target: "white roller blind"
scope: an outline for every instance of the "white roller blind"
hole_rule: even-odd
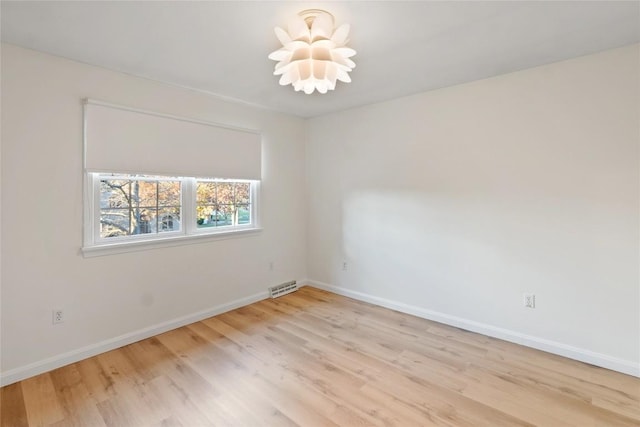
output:
[[[87,100],[84,107],[85,133],[85,169],[90,172],[109,172],[141,174],[260,180],[261,176],[261,144],[260,135],[255,132],[229,128],[154,113],[144,112],[106,104],[91,100]]]

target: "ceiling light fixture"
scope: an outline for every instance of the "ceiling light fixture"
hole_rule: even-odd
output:
[[[301,12],[288,23],[288,32],[279,27],[275,27],[275,32],[283,47],[271,53],[268,58],[278,62],[275,67],[274,75],[281,75],[279,82],[283,86],[291,84],[297,92],[301,90],[310,95],[315,90],[323,94],[330,90],[334,90],[337,80],[347,83],[352,81],[348,74],[356,65],[350,58],[356,54],[355,50],[346,46],[350,26],[346,23],[334,30],[334,20],[332,15],[324,10],[316,9],[309,9]]]

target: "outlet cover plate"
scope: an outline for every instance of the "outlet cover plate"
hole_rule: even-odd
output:
[[[523,300],[525,308],[535,308],[535,294],[524,294],[524,300]]]

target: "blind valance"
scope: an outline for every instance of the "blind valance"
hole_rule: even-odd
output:
[[[184,176],[259,180],[261,176],[261,139],[257,132],[227,127],[107,104],[87,99],[84,106],[84,121],[85,169],[90,172],[109,172],[175,176]]]

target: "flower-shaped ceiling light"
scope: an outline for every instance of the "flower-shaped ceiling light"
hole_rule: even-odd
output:
[[[310,9],[301,12],[289,22],[288,32],[278,27],[275,28],[275,32],[283,47],[271,53],[268,58],[279,62],[275,66],[274,75],[281,75],[280,85],[292,84],[296,91],[302,90],[307,94],[311,94],[315,90],[323,94],[330,90],[334,90],[337,80],[347,83],[351,81],[348,73],[355,67],[355,63],[349,58],[355,55],[356,51],[346,46],[350,26],[345,23],[334,31],[333,16],[324,10]]]

